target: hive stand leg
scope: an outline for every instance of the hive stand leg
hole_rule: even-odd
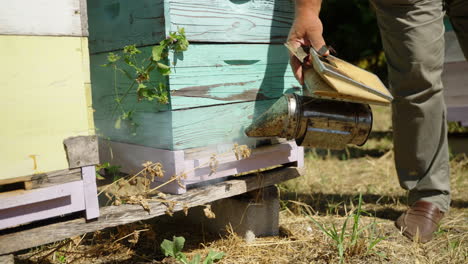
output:
[[[86,219],[89,220],[94,219],[99,217],[99,207],[97,194],[96,177],[95,166],[87,166],[82,168],[83,189],[83,193],[85,202],[85,209]]]
[[[228,225],[232,226],[233,231],[244,238],[248,241],[261,236],[269,236],[278,235],[279,217],[279,204],[278,191],[275,186],[271,186],[246,193],[232,198],[222,199],[211,204],[211,208],[217,217],[213,219],[204,218],[203,224],[205,229],[209,232],[225,233]]]
[[[14,258],[15,257],[11,254],[12,255],[1,255],[0,258],[0,264],[13,264],[15,263]]]

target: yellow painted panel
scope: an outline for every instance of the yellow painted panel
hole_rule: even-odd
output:
[[[0,180],[42,172],[64,169],[68,168],[63,142],[66,137],[81,135],[90,135],[92,128],[89,121],[85,82],[89,82],[89,73],[86,68],[88,53],[87,46],[83,44],[87,38],[75,37],[19,36],[0,36],[0,85],[2,93],[0,100]]]

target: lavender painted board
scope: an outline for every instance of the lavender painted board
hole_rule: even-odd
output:
[[[303,149],[295,144],[295,142],[287,142],[279,144],[252,149],[252,154],[248,159],[237,160],[234,153],[218,153],[217,157],[218,165],[214,173],[208,164],[211,156],[214,152],[192,159],[186,159],[184,151],[171,151],[124,143],[99,139],[101,162],[109,162],[113,165],[121,166],[124,173],[134,174],[143,169],[142,164],[147,161],[158,162],[162,163],[165,174],[165,178],[158,178],[153,185],[153,188],[168,180],[174,175],[186,174],[186,179],[181,179],[181,185],[188,185],[219,178],[279,165],[295,162],[299,165],[303,165]],[[174,182],[163,187],[160,191],[176,194],[181,194],[187,191]],[[190,156],[197,156],[191,153]]]
[[[121,166],[121,171],[130,174],[134,174],[142,170],[143,166],[142,164],[148,161],[163,163],[163,169],[165,172],[165,176],[160,181],[166,181],[170,179],[170,177],[179,173],[177,165],[184,163],[184,155],[183,151],[172,151],[131,144],[105,140],[100,138],[98,141],[99,145],[99,153],[101,162],[108,162],[112,165],[116,165]],[[160,191],[178,194],[186,192],[184,191],[186,190],[177,185],[176,183],[165,185]]]
[[[99,217],[99,207],[97,194],[96,175],[95,166],[87,166],[81,168],[82,172],[83,184],[83,194],[85,203],[86,215],[86,220],[94,219]]]
[[[3,193],[0,197],[2,207],[0,211],[0,229],[7,228],[35,221],[49,218],[73,212],[84,210],[85,206],[83,195],[83,181],[76,181],[54,186],[26,191],[18,193],[13,192],[9,193]]]
[[[57,187],[58,186],[42,188],[30,190],[20,190],[2,193],[0,193],[0,210],[8,209],[14,207],[23,206],[28,204],[32,202],[41,202],[53,199],[65,197],[71,195],[72,191],[70,188],[66,188],[67,186],[63,186]]]
[[[457,107],[448,107],[448,112],[447,117],[448,121],[461,122],[462,125],[466,127],[468,127],[468,104],[467,106]]]
[[[250,157],[245,159],[237,160],[234,154],[224,157],[218,159],[219,165],[213,173],[208,165],[198,169],[191,173],[185,181],[186,184],[192,184],[200,182],[233,175],[269,167],[279,165],[295,162],[301,163],[303,156],[299,156],[299,150],[294,141],[280,144],[253,149]],[[201,159],[195,160],[195,165],[209,163],[209,157]]]

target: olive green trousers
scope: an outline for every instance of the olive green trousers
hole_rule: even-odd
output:
[[[450,206],[450,176],[446,113],[441,76],[443,70],[444,56],[444,34],[445,30],[443,20],[445,13],[449,16],[464,53],[468,58],[468,0],[371,0],[376,12],[389,70],[390,87],[395,99],[392,105],[392,114],[395,160],[397,172],[401,186],[408,191],[408,203],[411,204],[418,200],[424,200],[434,203],[444,212],[448,211]]]

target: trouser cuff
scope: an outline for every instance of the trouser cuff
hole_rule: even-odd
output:
[[[440,191],[409,191],[408,198],[408,203],[410,206],[416,202],[417,201],[421,200],[429,202],[435,204],[439,209],[440,210],[445,213],[449,211],[451,197],[450,199],[450,194],[441,193]]]

